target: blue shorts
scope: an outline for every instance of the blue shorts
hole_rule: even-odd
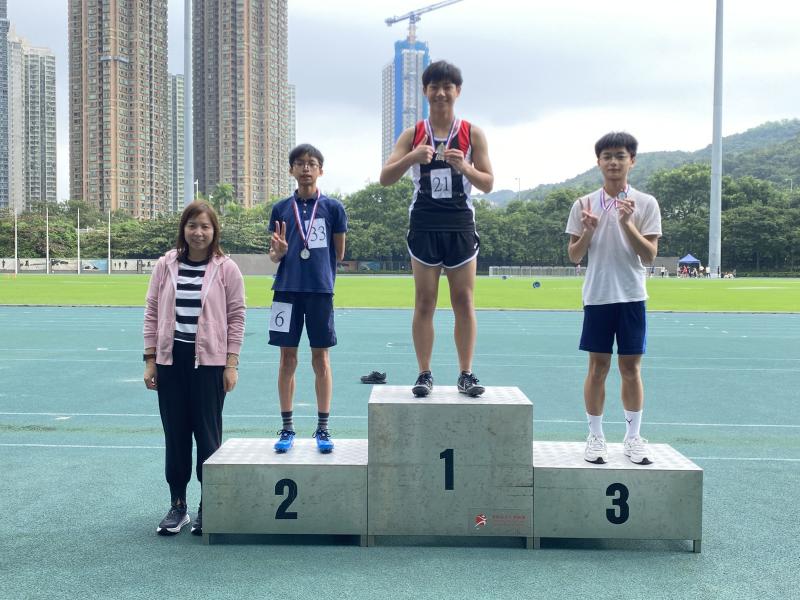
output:
[[[337,345],[337,340],[334,325],[333,294],[300,292],[282,292],[276,291],[273,295],[273,301],[269,329],[269,344],[282,347],[298,347],[303,328],[305,324],[310,346],[314,348],[327,348]]]
[[[640,355],[645,353],[646,347],[646,310],[644,301],[584,306],[584,316],[583,327],[579,348],[585,351],[599,353],[613,353],[613,344],[616,336],[617,355]]]

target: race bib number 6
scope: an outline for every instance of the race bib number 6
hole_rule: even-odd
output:
[[[449,168],[442,168],[440,169],[433,169],[430,171],[431,189],[431,194],[432,198],[452,198],[452,170]]]
[[[289,332],[290,328],[292,311],[292,304],[281,302],[272,302],[271,313],[269,327],[269,331],[284,332]]]

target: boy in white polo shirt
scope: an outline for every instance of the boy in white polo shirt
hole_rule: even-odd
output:
[[[639,433],[643,406],[643,388],[640,371],[641,360],[646,348],[645,280],[646,270],[642,263],[651,264],[656,257],[661,229],[660,209],[655,198],[632,188],[627,181],[628,174],[635,163],[638,143],[632,135],[622,132],[612,132],[602,137],[595,145],[597,162],[603,177],[603,187],[596,191],[575,201],[570,213],[566,230],[570,237],[568,252],[571,261],[578,264],[588,252],[588,262],[583,289],[584,318],[580,349],[589,352],[589,368],[584,384],[584,398],[590,432],[587,440],[584,457],[589,462],[603,464],[608,456],[602,425],[606,377],[610,368],[615,337],[621,378],[621,394],[627,427],[623,452],[635,464],[652,464],[647,442]]]

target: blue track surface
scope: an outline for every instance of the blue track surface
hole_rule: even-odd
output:
[[[173,592],[218,598],[269,597],[487,597],[710,598],[797,597],[800,511],[796,499],[800,484],[800,421],[796,413],[800,367],[800,315],[650,314],[648,353],[643,364],[646,398],[643,433],[652,442],[669,443],[705,469],[703,554],[691,555],[687,542],[554,542],[536,553],[515,548],[356,547],[335,544],[206,546],[187,534],[167,539],[154,536],[154,528],[167,506],[168,494],[163,478],[163,441],[155,394],[146,390],[141,380],[141,309],[0,307],[0,452],[4,486],[0,487],[1,598],[161,598]],[[484,385],[518,386],[534,401],[534,439],[580,441],[586,435],[581,390],[587,357],[576,349],[582,315],[569,312],[481,311],[474,370]],[[359,383],[359,376],[374,370],[387,371],[389,384],[412,384],[416,373],[408,310],[340,310],[336,317],[340,344],[332,352],[334,395],[331,429],[335,437],[366,437],[369,387]],[[266,344],[267,310],[249,311],[239,388],[225,400],[225,437],[272,436],[280,425],[275,379],[279,352]],[[437,384],[454,385],[457,373],[450,312],[439,312],[433,370]],[[309,350],[302,347],[295,410],[299,436],[312,434],[316,412]],[[605,428],[611,442],[623,436],[618,376],[610,375]],[[192,484],[190,504],[195,504],[200,490]]]

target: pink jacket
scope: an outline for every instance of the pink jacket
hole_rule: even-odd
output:
[[[201,312],[199,316],[195,347],[196,357],[195,365],[216,366],[225,365],[227,353],[239,354],[243,340],[245,317],[245,300],[243,279],[240,270],[234,261],[225,256],[214,256],[207,266],[201,289]],[[156,363],[171,366],[175,326],[175,301],[178,273],[177,250],[171,250],[158,260],[153,270],[146,298],[143,333],[145,348],[156,347]]]

